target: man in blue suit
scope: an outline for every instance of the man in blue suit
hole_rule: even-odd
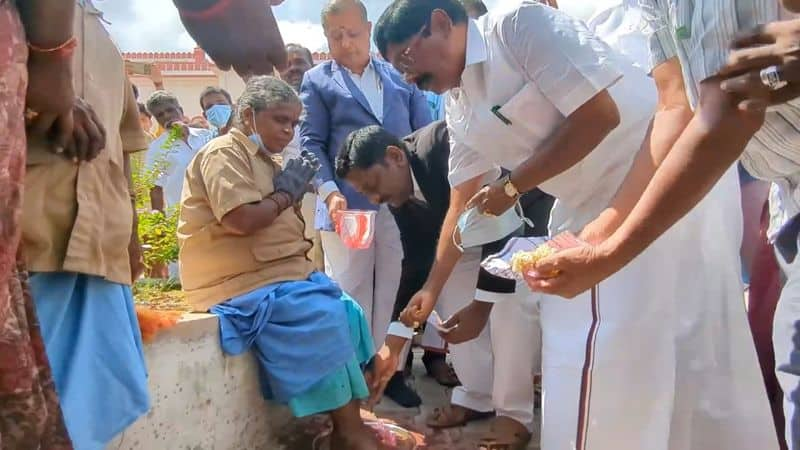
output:
[[[327,273],[358,301],[370,323],[376,346],[383,342],[391,319],[394,301],[400,280],[403,251],[398,228],[387,207],[372,204],[345,181],[335,177],[335,158],[348,133],[369,125],[380,125],[398,137],[407,135],[431,122],[430,111],[424,94],[415,87],[407,84],[391,65],[370,55],[371,24],[368,20],[365,6],[359,0],[332,0],[322,9],[321,20],[333,60],[322,63],[306,73],[300,90],[305,112],[300,127],[301,147],[315,153],[322,164],[318,181],[318,203],[316,225],[321,231]],[[374,241],[370,249],[354,251],[344,245],[333,227],[338,212],[347,209],[377,210]],[[405,383],[400,369],[387,387],[386,395],[406,407],[417,406],[421,400]]]

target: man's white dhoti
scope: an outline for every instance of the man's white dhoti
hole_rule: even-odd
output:
[[[489,323],[477,339],[449,347],[454,368],[462,384],[453,390],[451,403],[474,410],[484,412],[495,410],[498,416],[510,417],[533,430],[534,396],[533,374],[539,371],[540,359],[540,334],[538,320],[538,303],[530,300],[530,293],[520,285],[521,294],[510,295],[507,300],[494,304]],[[443,318],[449,317],[474,300],[481,256],[480,249],[467,249],[446,284],[437,304],[437,309]]]

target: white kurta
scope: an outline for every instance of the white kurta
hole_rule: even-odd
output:
[[[544,400],[541,449],[646,450],[769,449],[776,445],[766,400],[745,315],[739,275],[738,250],[741,237],[741,221],[736,180],[729,173],[703,204],[630,264],[592,290],[570,301],[550,296],[541,301]],[[583,24],[555,10],[525,0],[518,10],[470,24],[467,48],[467,64],[460,87],[451,93],[447,111],[453,144],[450,179],[456,185],[495,164],[512,169],[531,155],[565,118],[599,92],[607,88],[620,109],[621,123],[584,161],[539,187],[557,198],[551,221],[551,232],[580,229],[606,207],[623,180],[642,141],[655,106],[655,87],[647,76],[587,31]],[[495,105],[511,125],[507,124],[491,111]]]

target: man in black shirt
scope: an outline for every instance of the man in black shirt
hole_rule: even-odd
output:
[[[385,382],[414,332],[397,319],[411,298],[424,284],[434,260],[438,236],[450,203],[450,187],[447,177],[450,148],[446,124],[439,120],[400,140],[378,126],[367,127],[352,133],[346,140],[336,159],[337,175],[347,181],[376,204],[387,203],[400,231],[403,249],[402,274],[394,308],[393,320],[384,345],[379,351],[375,364],[378,379],[372,381],[371,389],[380,393],[380,383]],[[493,301],[508,298],[492,310],[491,323],[501,323],[502,330],[487,326],[479,337],[450,347],[454,367],[463,385],[452,392],[451,407],[434,413],[428,420],[428,426],[441,428],[455,426],[490,415],[495,409],[498,416],[497,430],[522,436],[528,436],[533,423],[533,391],[532,372],[538,369],[538,345],[530,346],[539,342],[537,321],[515,295],[516,282],[497,278],[480,269],[479,263],[483,256],[499,250],[508,238],[481,247],[467,250],[442,293],[437,308],[443,315],[453,314],[468,304],[487,310],[492,309]],[[472,301],[480,296],[487,301]],[[547,222],[537,216],[536,222]]]

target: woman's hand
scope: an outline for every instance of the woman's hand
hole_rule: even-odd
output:
[[[319,162],[315,155],[304,151],[300,157],[292,159],[287,163],[285,168],[274,178],[273,183],[276,192],[286,192],[291,198],[293,203],[297,203],[302,199],[306,192],[309,184],[319,170]]]

